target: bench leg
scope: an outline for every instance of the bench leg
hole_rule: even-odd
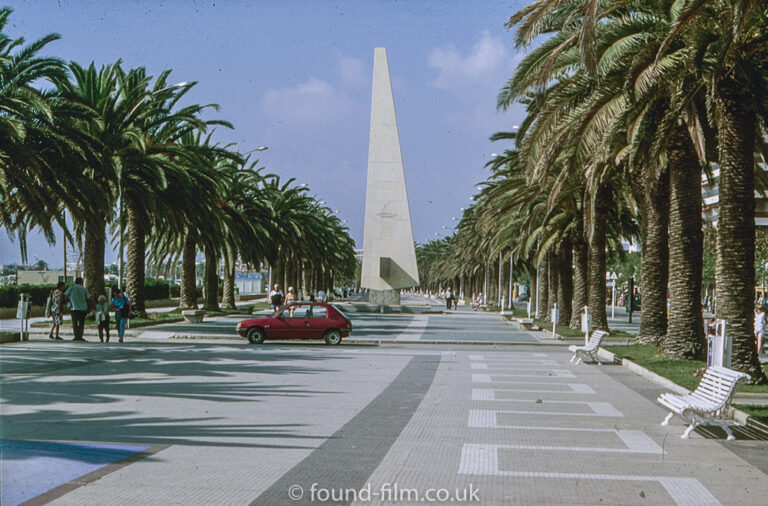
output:
[[[570,360],[571,363],[573,363],[577,356],[575,353]]]
[[[731,430],[726,423],[723,423],[722,426],[725,431],[728,435],[727,440],[734,440],[736,439]]]
[[[583,358],[582,354],[578,354],[578,357],[575,363],[577,365],[579,365],[581,363]]]
[[[674,413],[670,412],[666,417],[660,424],[664,426],[669,425],[669,422],[674,415]]]
[[[683,439],[688,439],[691,431],[697,427],[700,423],[699,421],[693,421],[690,426],[686,429],[681,437]]]

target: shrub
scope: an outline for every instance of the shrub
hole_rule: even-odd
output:
[[[151,278],[146,278],[144,287],[145,291],[145,296],[147,300],[160,299],[166,299],[170,298],[170,291],[168,281]]]
[[[0,307],[16,307],[18,304],[20,293],[26,293],[31,295],[31,301],[33,305],[44,306],[50,293],[55,287],[55,285],[35,285],[24,284],[20,285],[6,285],[0,286]]]

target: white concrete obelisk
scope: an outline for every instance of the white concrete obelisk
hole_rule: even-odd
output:
[[[399,289],[412,287],[418,285],[418,273],[410,214],[392,90],[385,48],[375,48],[374,65],[365,216],[362,273],[361,285],[369,290],[369,301],[374,305],[400,304]]]

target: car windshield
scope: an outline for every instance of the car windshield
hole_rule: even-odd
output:
[[[349,320],[349,319],[344,313],[338,306],[334,304],[330,304],[344,319]]]

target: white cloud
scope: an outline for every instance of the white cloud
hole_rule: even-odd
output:
[[[430,54],[428,62],[429,66],[439,72],[432,84],[437,88],[446,89],[454,89],[480,85],[498,88],[511,76],[519,58],[510,54],[500,38],[491,36],[489,32],[485,31],[465,56],[456,46],[447,46],[433,49]]]
[[[367,67],[361,60],[350,57],[339,55],[338,57],[337,68],[338,73],[343,83],[347,85],[356,87],[365,85],[370,82],[371,77],[367,75]]]
[[[334,124],[348,117],[353,111],[353,102],[351,98],[336,89],[327,81],[312,77],[307,82],[291,87],[267,90],[262,101],[265,112],[275,121],[297,125],[312,126]]]

